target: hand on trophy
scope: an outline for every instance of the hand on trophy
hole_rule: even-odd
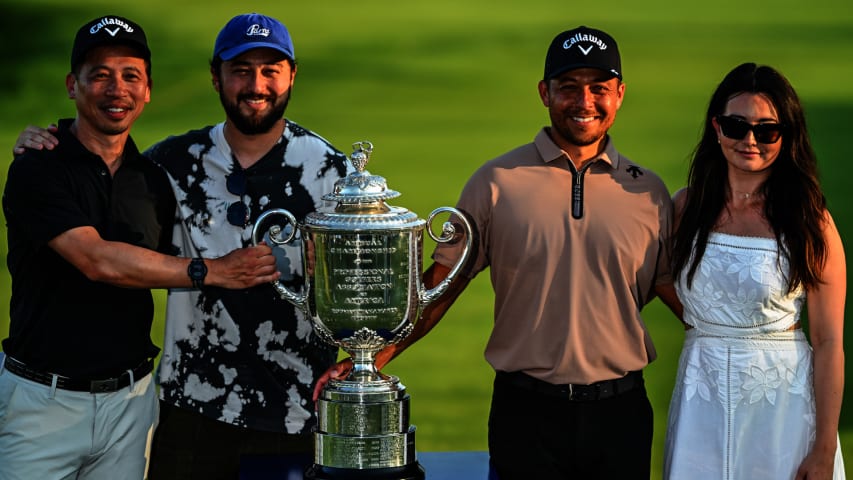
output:
[[[314,270],[316,262],[315,251],[315,246],[313,241],[309,238],[304,240],[305,258],[305,270],[306,274],[310,276],[314,274]]]
[[[328,382],[333,379],[343,379],[347,377],[352,370],[354,365],[352,358],[347,357],[326,370],[316,382],[313,393],[313,398],[314,402],[317,402],[323,389]]]
[[[205,259],[209,269],[206,284],[232,289],[242,289],[277,280],[281,274],[276,270],[275,258],[272,254],[272,248],[263,243],[254,246],[235,250],[222,257],[214,259]]]

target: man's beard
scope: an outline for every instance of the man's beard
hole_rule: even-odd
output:
[[[260,116],[247,117],[240,110],[239,103],[244,100],[259,97],[255,95],[238,95],[237,99],[235,103],[229,102],[223,95],[222,91],[219,92],[220,100],[229,121],[244,135],[255,135],[269,132],[275,125],[283,117],[290,99],[292,87],[287,91],[286,97],[280,97],[264,96],[268,99],[272,99],[272,108],[267,114]]]

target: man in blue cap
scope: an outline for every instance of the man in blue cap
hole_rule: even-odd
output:
[[[311,392],[316,378],[335,361],[336,351],[315,337],[310,321],[275,293],[269,284],[243,290],[208,289],[170,292],[167,307],[166,332],[159,372],[161,415],[152,450],[151,479],[178,478],[237,478],[241,455],[274,454],[312,451],[315,416]],[[178,202],[179,220],[173,240],[183,255],[217,255],[250,244],[253,223],[267,209],[285,208],[301,219],[324,204],[320,196],[333,190],[335,182],[348,173],[346,157],[320,136],[284,117],[297,69],[293,45],[286,26],[274,18],[254,13],[233,17],[217,36],[211,63],[212,81],[226,113],[226,121],[167,139],[145,153],[167,170]],[[282,283],[297,291],[303,283],[303,264],[298,244],[274,248]]]

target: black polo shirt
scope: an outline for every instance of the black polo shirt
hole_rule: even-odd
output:
[[[117,287],[90,280],[46,244],[64,231],[83,226],[93,226],[104,239],[123,242],[168,253],[175,210],[175,200],[164,172],[140,154],[132,139],[127,140],[121,165],[113,177],[99,156],[88,151],[69,130],[71,119],[59,122],[59,145],[52,151],[29,151],[17,157],[10,166],[2,202],[7,224],[8,250],[7,262],[12,279],[9,337],[2,342],[6,353],[33,368],[72,377],[85,378],[111,377],[156,355],[158,348],[151,342],[150,331],[153,315],[153,300],[149,290]]]

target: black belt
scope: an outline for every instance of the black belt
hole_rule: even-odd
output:
[[[587,385],[573,384],[552,384],[520,372],[508,372],[498,371],[496,375],[496,381],[515,387],[533,391],[546,395],[564,398],[570,401],[590,401],[607,399],[642,387],[644,383],[641,371],[633,371],[618,379],[602,381]]]
[[[130,385],[131,381],[131,371],[133,380],[137,381],[149,374],[153,368],[153,359],[146,360],[130,371],[126,371],[114,378],[95,380],[74,379],[60,375],[42,372],[32,369],[23,363],[6,355],[4,366],[6,370],[20,377],[51,387],[56,378],[56,388],[65,390],[95,393],[103,393],[114,392]]]

